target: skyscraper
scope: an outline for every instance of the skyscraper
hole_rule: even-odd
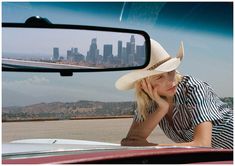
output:
[[[135,53],[135,40],[134,35],[131,35],[130,41],[131,47],[131,54],[134,55]]]
[[[72,51],[71,50],[67,50],[67,60],[72,61],[73,61],[72,56]]]
[[[126,44],[126,53],[125,64],[131,64],[131,61],[130,60],[132,59],[130,58],[132,54],[131,53],[131,44],[132,43],[128,42]]]
[[[122,53],[121,64],[125,66],[125,65],[128,66],[127,60],[127,56],[126,47],[123,47],[122,49]]]
[[[55,47],[53,49],[53,56],[52,60],[55,61],[59,60],[59,48]]]
[[[84,61],[85,60],[85,56],[78,52],[78,48],[71,48],[71,50],[67,50],[67,60],[71,61],[72,62],[77,62]]]
[[[118,43],[118,55],[117,55],[119,60],[121,60],[122,52],[122,41],[119,40]]]
[[[113,59],[112,46],[111,44],[106,44],[104,45],[103,54],[103,61],[106,63],[112,63]]]
[[[72,52],[75,54],[78,54],[78,48],[72,48]]]
[[[136,56],[135,44],[135,40],[134,35],[131,35],[130,44],[131,42],[131,52],[129,56],[129,63],[130,65],[134,65],[135,62],[134,61],[135,56]]]
[[[91,42],[91,44],[88,52],[87,53],[86,61],[90,63],[91,63],[95,64],[96,62],[96,60],[99,55],[99,50],[97,48],[97,39],[95,38],[93,38]]]
[[[134,60],[136,61],[134,62],[138,64],[136,65],[143,65],[145,63],[145,59],[146,61],[144,54],[145,56],[145,45],[137,45],[136,48],[136,55]]]

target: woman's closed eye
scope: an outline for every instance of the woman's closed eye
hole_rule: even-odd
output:
[[[151,79],[151,81],[155,81],[159,80],[164,76],[160,75],[158,76],[156,76]]]
[[[157,77],[156,80],[158,80],[164,77],[161,75]]]

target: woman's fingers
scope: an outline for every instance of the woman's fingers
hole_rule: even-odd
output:
[[[153,91],[152,86],[148,80],[147,79],[143,79],[141,82],[142,87],[145,92],[149,95],[149,97],[153,99]]]
[[[151,83],[149,81],[147,77],[145,80],[144,78],[141,82],[142,89],[145,91],[152,100],[156,101],[159,107],[160,109],[160,107],[165,109],[168,110],[169,105],[166,100],[161,97],[158,93],[157,87],[152,87]]]
[[[148,92],[147,85],[145,80],[144,78],[141,82],[142,87],[144,91],[148,94]]]
[[[157,91],[157,90],[156,86],[153,90],[154,97],[157,101],[158,99],[159,101],[160,97]]]
[[[156,101],[161,100],[161,98],[158,93],[157,90],[156,86],[154,89],[152,86],[149,80],[147,79],[149,78],[147,78],[143,80],[143,84],[144,90],[152,99]]]
[[[146,82],[148,91],[151,98],[153,99],[154,95],[153,94],[153,89],[151,83],[150,83],[148,78],[146,78]]]

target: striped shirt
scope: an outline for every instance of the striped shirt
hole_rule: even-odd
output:
[[[159,124],[160,127],[169,138],[173,141],[178,143],[187,142],[193,141],[194,128],[201,123],[208,121],[212,122],[213,127],[212,130],[212,147],[217,148],[226,148],[233,149],[233,111],[229,108],[227,104],[223,103],[215,93],[213,89],[206,83],[198,80],[190,76],[184,76],[180,83],[178,85],[176,93],[174,96],[174,106],[172,118],[173,124],[170,125],[166,117],[163,117]],[[156,103],[152,103],[147,112],[150,114],[156,110]],[[143,117],[140,116],[136,111],[135,118],[134,116],[135,121],[143,121]]]

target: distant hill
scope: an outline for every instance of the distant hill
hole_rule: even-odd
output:
[[[228,104],[229,108],[233,109],[233,97],[223,97],[225,98],[220,98],[222,101]]]
[[[61,102],[45,103],[41,103],[28,106],[20,107],[2,107],[2,121],[5,122],[11,121],[30,120],[58,120],[73,119],[96,118],[119,117],[131,117],[134,113],[135,108],[136,106],[135,102],[110,102],[88,101],[80,101],[76,102],[66,103]],[[227,103],[230,108],[233,108],[233,97],[228,97],[226,98],[220,98],[223,102]]]
[[[84,118],[105,117],[128,116],[133,115],[133,111],[135,106],[135,102],[108,102],[88,101],[77,101],[79,102],[63,103],[62,102],[44,103],[36,104],[28,106],[20,107],[3,107],[2,112],[2,122],[8,121],[23,120],[56,120],[71,119]]]

